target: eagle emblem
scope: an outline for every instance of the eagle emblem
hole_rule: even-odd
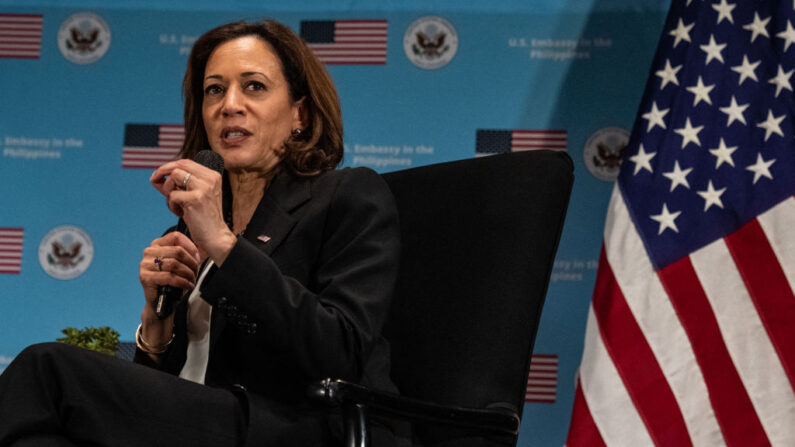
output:
[[[600,180],[609,181],[615,181],[619,174],[623,156],[628,145],[629,137],[629,132],[623,128],[615,127],[607,127],[598,130],[589,137],[585,145],[583,156],[586,166],[591,173]]]
[[[58,241],[53,241],[51,244],[52,251],[48,256],[48,260],[51,265],[57,265],[63,267],[75,267],[83,258],[80,253],[82,245],[79,241],[72,244],[67,248]]]
[[[425,69],[437,69],[449,63],[457,52],[458,44],[458,37],[455,28],[443,18],[435,16],[426,16],[417,19],[406,29],[403,39],[403,47],[407,58],[418,67]]]
[[[100,30],[96,27],[85,32],[77,27],[70,27],[70,38],[66,43],[68,48],[84,53],[94,51],[101,43],[98,39]]]
[[[449,45],[445,45],[446,33],[444,32],[438,32],[430,36],[426,35],[422,30],[415,33],[416,41],[412,46],[414,54],[432,58],[437,58],[442,56],[445,52],[449,50]]]
[[[63,55],[72,62],[82,64],[92,63],[102,57],[107,51],[111,43],[111,36],[110,29],[102,17],[88,12],[81,12],[71,16],[62,23],[58,31],[58,47]]]
[[[93,244],[88,234],[79,227],[65,225],[56,227],[49,231],[40,242],[38,252],[39,262],[44,272],[57,279],[68,280],[79,276],[87,270],[93,259],[94,251]]]
[[[611,169],[616,169],[620,167],[623,154],[627,146],[624,142],[612,147],[603,142],[599,142],[597,145],[597,155],[593,155],[593,162],[596,167],[603,167]]]

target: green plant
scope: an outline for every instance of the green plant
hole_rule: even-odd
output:
[[[90,327],[79,329],[68,327],[60,331],[66,336],[61,338],[56,339],[56,341],[85,348],[109,355],[114,355],[118,347],[120,334],[116,331],[109,327],[105,326],[100,328]]]

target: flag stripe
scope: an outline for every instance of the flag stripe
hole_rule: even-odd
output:
[[[4,39],[4,41],[0,42],[0,49],[9,50],[18,50],[22,51],[27,50],[37,50],[41,47],[39,42],[32,42],[26,39],[20,38],[12,38],[10,39]]]
[[[692,445],[683,419],[672,391],[628,305],[616,282],[603,250],[600,258],[598,275],[594,293],[593,307],[605,347],[610,355],[640,415],[657,445]]]
[[[41,33],[40,29],[33,27],[29,29],[8,29],[4,26],[0,26],[0,37],[4,40],[10,37],[17,36],[35,38],[40,41]]]
[[[534,354],[531,359],[526,387],[525,402],[546,403],[555,403],[557,395],[558,356],[553,354]]]
[[[703,289],[693,268],[689,257],[683,257],[658,272],[661,279],[687,333],[696,354],[696,359],[704,375],[710,398],[727,445],[732,446],[766,445],[768,441],[747,393],[724,344],[722,335]],[[744,424],[737,424],[740,419]]]
[[[618,185],[615,185],[610,202],[605,227],[605,253],[618,284],[638,324],[641,328],[677,400],[694,445],[720,445],[724,443],[716,418],[707,398],[708,392],[701,371],[697,365],[691,344],[661,283],[654,271],[638,232],[632,222]]]
[[[360,56],[364,58],[370,57],[373,58],[379,58],[384,59],[383,52],[381,51],[369,49],[343,49],[326,48],[315,50],[315,54],[319,57],[332,57],[336,56],[340,57],[345,56]]]
[[[789,284],[791,290],[795,290],[795,224],[795,198],[791,197],[776,206],[758,216],[758,220],[771,244],[773,249],[788,280]]]
[[[366,58],[356,57],[358,58],[340,57],[327,57],[320,60],[327,65],[376,65],[385,64],[386,62],[385,58],[380,59]]]
[[[530,378],[528,381],[527,387],[528,391],[532,386],[553,386],[553,387],[557,385],[557,378],[546,379]]]
[[[567,447],[597,447],[606,446],[597,426],[594,422],[582,391],[582,387],[578,378],[575,394],[572,418],[566,443]]]
[[[0,274],[17,274],[21,273],[21,265],[23,250],[24,229],[17,227],[0,227]]]
[[[733,262],[725,242],[721,239],[695,252],[690,255],[693,267],[703,287],[716,318],[730,355],[768,437],[773,445],[787,445],[787,439],[795,439],[795,394],[786,391],[792,387],[770,340],[737,268]]]
[[[550,396],[541,394],[531,393],[526,394],[526,398],[525,402],[532,403],[553,403],[556,401],[556,397],[554,395]]]
[[[41,47],[41,39],[43,19],[41,14],[0,14],[0,57],[7,58],[15,58],[28,59],[39,58]]]
[[[144,155],[167,156],[174,156],[178,154],[179,150],[174,148],[168,147],[146,147],[128,146],[124,146],[127,155]]]
[[[554,387],[551,388],[547,386],[532,386],[528,385],[527,387],[526,385],[526,391],[531,392],[535,392],[550,396],[554,398],[555,394],[555,392]]]
[[[726,243],[742,276],[756,308],[789,377],[790,383],[795,383],[795,326],[795,296],[761,227],[757,220],[753,220],[726,238]]]
[[[328,48],[332,44],[336,52],[339,51],[348,49],[353,50],[386,49],[386,43],[352,42],[347,43],[337,43],[333,44],[313,43],[307,45],[315,52],[321,52]]]
[[[21,245],[20,245],[1,244],[3,245],[0,245],[0,256],[8,256],[13,255],[17,253],[21,253],[22,249]]]
[[[551,364],[537,364],[535,358],[533,358],[530,371],[532,372],[537,371],[557,371],[558,367],[557,363]]]
[[[626,389],[606,350],[599,333],[599,328],[594,312],[593,305],[589,309],[586,327],[585,349],[580,370],[580,381],[582,392],[590,409],[590,413],[606,444],[618,446],[648,446],[653,444],[643,422],[638,414]]]

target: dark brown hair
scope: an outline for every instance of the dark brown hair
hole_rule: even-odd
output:
[[[288,84],[291,101],[303,99],[307,112],[307,125],[299,137],[291,137],[285,142],[284,151],[281,155],[283,167],[298,175],[312,175],[335,168],[342,159],[343,152],[341,107],[336,89],[330,76],[323,65],[312,53],[303,40],[288,27],[271,19],[258,22],[234,22],[217,27],[207,32],[197,39],[191,51],[183,83],[185,138],[180,154],[184,158],[193,158],[197,151],[210,148],[203,121],[202,114],[204,72],[209,58],[216,47],[225,42],[248,36],[257,37],[270,44],[281,61],[283,74]]]

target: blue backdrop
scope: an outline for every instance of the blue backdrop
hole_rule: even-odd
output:
[[[564,445],[583,340],[587,310],[594,282],[606,208],[621,148],[632,125],[668,5],[663,0],[533,0],[492,3],[468,1],[346,1],[262,2],[239,0],[221,5],[207,1],[173,0],[166,5],[153,1],[5,1],[0,1],[0,70],[4,82],[0,99],[0,371],[28,344],[57,339],[63,327],[110,326],[132,341],[143,303],[136,271],[143,248],[175,220],[148,181],[152,169],[132,168],[121,159],[134,145],[131,125],[156,125],[145,129],[165,135],[162,124],[182,124],[180,86],[190,45],[200,33],[232,20],[272,17],[300,32],[303,21],[366,20],[387,24],[380,63],[327,65],[341,96],[345,128],[346,166],[368,165],[381,172],[470,157],[478,153],[522,149],[519,136],[527,136],[539,146],[567,150],[575,162],[576,181],[535,348],[558,378],[526,404],[519,445]],[[417,29],[444,42],[439,48],[415,39]]]

